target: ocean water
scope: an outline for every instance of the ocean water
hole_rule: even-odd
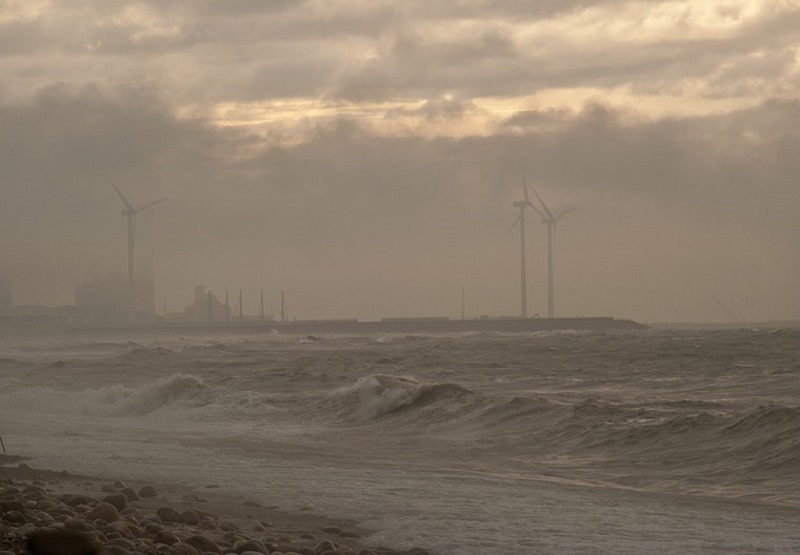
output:
[[[443,554],[626,553],[800,553],[800,329],[734,330],[435,335],[334,336],[164,337],[97,337],[21,338],[0,340],[0,433],[9,452],[32,457],[31,465],[113,478],[173,482],[199,487],[211,484],[291,511],[309,505],[319,513],[356,519],[377,532],[367,542],[398,548],[422,546]]]

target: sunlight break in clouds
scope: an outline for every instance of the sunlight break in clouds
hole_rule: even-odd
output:
[[[52,1],[0,1],[0,258],[18,304],[70,304],[76,287],[91,269],[125,265],[125,231],[111,177],[134,202],[170,197],[143,217],[137,230],[137,252],[152,251],[157,295],[175,309],[189,303],[194,282],[216,291],[288,289],[298,314],[327,317],[453,314],[462,285],[476,314],[512,314],[519,305],[519,238],[505,233],[513,221],[523,173],[552,206],[583,202],[559,230],[558,291],[563,314],[626,316],[645,321],[714,318],[718,298],[754,318],[796,317],[800,261],[798,242],[800,90],[800,11],[794,1],[718,0],[675,1],[575,0],[346,1]],[[535,217],[529,225],[531,311],[541,311],[545,231]]]
[[[365,99],[333,102],[314,97],[273,99],[247,102],[223,101],[205,111],[215,125],[246,127],[264,136],[280,137],[292,144],[303,141],[308,129],[340,117],[356,120],[378,136],[460,137],[496,133],[498,124],[515,112],[536,109],[561,109],[577,111],[588,102],[600,102],[632,112],[646,119],[717,114],[754,106],[766,96],[790,94],[796,85],[796,62],[789,72],[775,66],[779,74],[755,75],[725,84],[737,67],[765,54],[751,53],[721,62],[716,70],[699,77],[692,70],[682,75],[679,68],[669,79],[641,79],[637,74],[614,76],[627,65],[644,63],[649,53],[636,51],[638,47],[663,48],[664,53],[676,52],[675,48],[694,48],[695,43],[731,41],[791,7],[754,0],[733,2],[718,0],[706,2],[622,2],[576,10],[548,19],[512,21],[490,16],[483,20],[464,19],[456,21],[421,20],[416,27],[416,38],[421,42],[420,63],[429,64],[439,56],[443,65],[449,58],[448,49],[487,30],[506,35],[511,46],[504,54],[511,65],[504,71],[511,77],[516,68],[531,72],[532,86],[524,87],[525,79],[504,95],[456,94],[468,108],[450,117],[429,118],[419,111],[426,103],[439,102],[435,97],[421,97],[396,89],[397,98],[381,101]],[[372,66],[373,79],[381,79],[389,95],[399,79],[404,64],[389,47],[360,41],[351,58]],[[591,70],[594,63],[608,65],[608,86],[558,86],[560,72]],[[473,81],[479,74],[467,78],[466,57],[445,70]],[[696,63],[690,49],[670,65],[689,68]],[[541,68],[542,60],[560,60]],[[438,98],[446,98],[450,92],[439,90]]]

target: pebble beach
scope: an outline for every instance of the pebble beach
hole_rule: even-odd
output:
[[[7,456],[0,461],[0,501],[0,555],[30,553],[124,555],[147,554],[179,555],[224,554],[251,555],[261,554],[292,555],[435,555],[429,551],[419,548],[402,551],[378,547],[365,547],[363,538],[371,532],[361,528],[354,522],[320,515],[310,506],[297,507],[292,511],[225,494],[214,484],[203,484],[196,488],[158,484],[134,483],[33,468],[24,462],[8,463],[15,458]]]

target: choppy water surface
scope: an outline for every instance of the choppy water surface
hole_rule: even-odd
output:
[[[34,457],[33,465],[115,477],[179,482],[197,487],[213,483],[291,510],[308,504],[323,513],[355,518],[378,530],[371,542],[400,547],[423,545],[445,554],[496,553],[800,553],[800,331],[790,330],[654,331],[645,332],[430,336],[182,338],[8,340],[0,348],[0,433],[10,451]]]

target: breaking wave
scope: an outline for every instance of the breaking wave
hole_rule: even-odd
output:
[[[358,379],[353,385],[334,390],[322,404],[333,407],[344,420],[363,422],[402,412],[418,409],[447,400],[460,399],[475,396],[473,392],[457,384],[449,383],[426,385],[413,378],[382,375],[371,375]]]
[[[202,402],[197,395],[208,390],[208,386],[198,377],[182,374],[174,374],[138,387],[116,385],[103,388],[74,391],[59,390],[48,387],[21,387],[9,382],[8,394],[2,397],[2,406],[20,413],[31,412],[50,414],[82,414],[92,416],[139,416],[147,414],[178,401],[194,400]]]
[[[172,376],[166,377],[138,388],[114,387],[108,390],[100,391],[96,406],[89,408],[89,412],[119,416],[135,416],[147,414],[175,401],[190,399],[198,392],[206,390],[207,386],[201,379],[191,375],[179,374],[173,374]]]

